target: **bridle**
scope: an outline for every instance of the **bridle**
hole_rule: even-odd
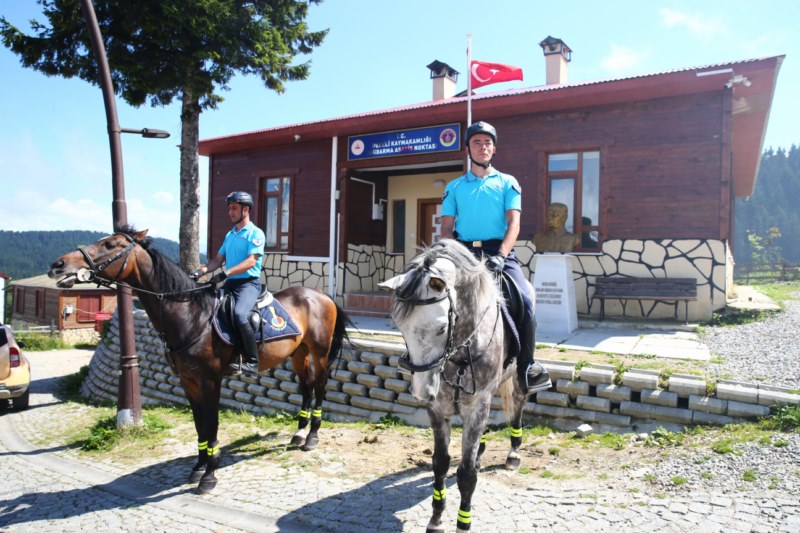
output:
[[[88,282],[95,281],[100,285],[106,283],[100,283],[98,274],[105,269],[112,263],[123,256],[126,256],[122,266],[118,271],[114,279],[107,283],[111,284],[116,283],[119,277],[126,267],[130,258],[130,253],[136,245],[136,243],[133,238],[126,234],[119,233],[129,241],[129,244],[110,258],[98,264],[95,263],[93,258],[86,252],[84,248],[77,248],[77,251],[81,253],[85,260],[89,265],[89,269],[82,269],[85,273],[80,272],[78,277],[80,281]]]
[[[462,382],[468,366],[472,370],[473,356],[471,349],[473,341],[478,329],[490,307],[489,305],[484,309],[473,330],[463,341],[455,346],[454,333],[454,326],[459,317],[452,300],[450,287],[447,287],[442,295],[424,299],[396,297],[400,301],[415,306],[431,305],[447,299],[449,304],[448,309],[447,341],[441,354],[434,360],[425,364],[417,365],[410,360],[410,353],[407,348],[397,363],[401,368],[411,373],[435,370],[437,374],[441,374],[445,382],[456,390],[455,401],[458,401],[458,394],[461,389],[468,394],[474,394],[476,390],[474,372],[471,371],[472,379],[472,390],[466,390]],[[444,366],[449,362],[458,366],[455,380],[451,381],[443,374]],[[453,356],[462,349],[466,349],[467,355],[466,359],[454,361]],[[494,339],[495,324],[492,337],[486,347],[490,346]],[[425,267],[423,271],[431,273],[430,268]],[[499,311],[495,320],[500,316]]]

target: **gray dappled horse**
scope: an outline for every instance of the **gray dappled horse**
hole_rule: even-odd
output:
[[[506,469],[516,469],[520,466],[521,425],[522,411],[526,398],[516,380],[516,357],[504,368],[509,346],[500,310],[501,294],[493,275],[467,248],[454,240],[444,239],[423,251],[406,265],[404,273],[379,285],[395,291],[396,301],[392,316],[407,342],[408,351],[400,366],[412,372],[411,394],[426,405],[435,441],[433,460],[434,481],[432,517],[427,527],[428,532],[443,531],[442,517],[446,501],[445,481],[450,462],[448,450],[451,431],[451,416],[460,415],[463,426],[461,461],[457,471],[457,482],[461,498],[456,527],[461,531],[470,530],[472,496],[476,487],[480,456],[485,446],[482,442],[493,395],[500,390],[512,428],[511,448],[506,461]]]

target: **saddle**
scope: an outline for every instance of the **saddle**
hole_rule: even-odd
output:
[[[283,306],[267,289],[266,285],[262,284],[259,296],[253,308],[248,315],[248,319],[255,334],[256,342],[260,343],[297,335],[301,332]],[[233,305],[234,301],[231,295],[218,290],[214,314],[212,322],[215,330],[222,341],[230,345],[236,345],[238,334],[234,326]]]
[[[513,340],[509,348],[506,359],[504,363],[504,367],[509,365],[516,357],[521,349],[521,344],[519,333],[525,312],[524,303],[520,286],[507,273],[503,272],[498,279],[499,284],[502,292],[503,298],[501,302],[501,311],[506,335]]]

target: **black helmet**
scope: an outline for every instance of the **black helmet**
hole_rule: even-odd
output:
[[[254,208],[254,202],[252,197],[249,193],[241,191],[235,191],[226,196],[226,204],[230,204],[231,202],[235,202],[244,205],[249,206],[251,210]]]
[[[482,121],[478,121],[469,126],[466,131],[465,138],[465,146],[467,146],[471,137],[477,134],[485,134],[490,136],[495,144],[497,144],[497,136],[496,129],[489,123]]]

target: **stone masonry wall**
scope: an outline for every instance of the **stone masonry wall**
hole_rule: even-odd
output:
[[[650,370],[630,369],[621,374],[613,367],[605,365],[581,366],[569,362],[541,360],[553,377],[554,389],[537,394],[525,407],[525,423],[548,421],[562,427],[569,427],[584,422],[619,431],[636,430],[657,426],[718,425],[767,416],[771,407],[782,405],[800,405],[800,396],[784,388],[722,380],[712,386],[696,376],[674,374],[667,377]],[[328,381],[326,400],[323,405],[324,416],[336,420],[376,420],[392,414],[411,425],[428,426],[426,410],[409,394],[410,376],[400,373],[396,364],[405,347],[397,344],[359,340],[345,348]],[[222,388],[222,405],[229,408],[242,409],[257,413],[298,411],[301,401],[297,377],[288,363],[254,378],[224,378]],[[142,402],[185,404],[185,397],[178,378],[167,365],[162,344],[144,312],[136,310],[134,314]],[[115,313],[108,337],[100,343],[93,357],[82,391],[84,395],[97,399],[116,400],[119,374],[119,344],[117,318]],[[493,422],[502,422],[501,400],[493,400]]]

